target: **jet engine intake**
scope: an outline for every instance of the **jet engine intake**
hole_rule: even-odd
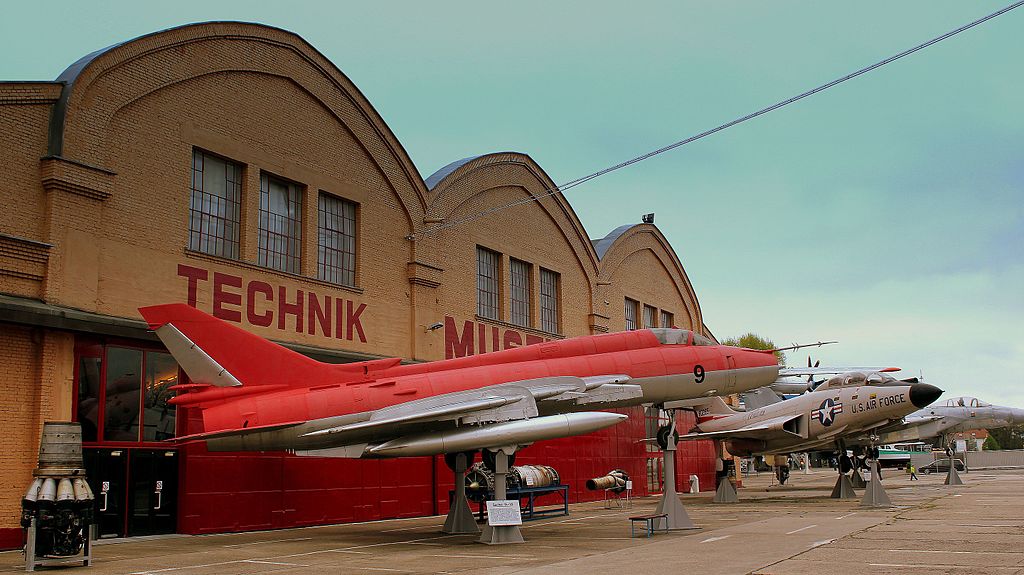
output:
[[[629,476],[626,471],[619,469],[614,469],[604,476],[586,480],[586,488],[589,490],[609,490],[616,494],[625,491]]]

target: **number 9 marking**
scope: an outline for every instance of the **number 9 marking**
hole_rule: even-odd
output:
[[[697,364],[694,368],[693,372],[695,379],[695,383],[699,384],[703,382],[705,378],[705,370],[702,365]]]

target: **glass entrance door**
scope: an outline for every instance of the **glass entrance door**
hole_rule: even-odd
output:
[[[96,517],[101,538],[149,535],[172,533],[176,532],[178,465],[178,451],[172,450],[130,448],[111,449],[105,448],[85,448],[83,453],[89,483],[96,496]]]
[[[95,496],[95,514],[100,538],[123,537],[125,533],[125,518],[127,498],[128,455],[126,449],[110,449],[84,448],[83,456],[88,482]]]
[[[177,451],[169,450],[142,450],[133,450],[130,465],[131,496],[129,506],[128,535],[133,536],[175,533],[177,512],[176,506],[177,498],[178,461]]]

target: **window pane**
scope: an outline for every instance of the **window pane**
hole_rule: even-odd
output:
[[[540,271],[540,282],[539,299],[541,322],[541,329],[548,332],[555,333],[559,333],[558,298],[558,294],[559,274],[542,268]]]
[[[301,217],[301,189],[296,185],[262,174],[261,181],[258,245],[258,264],[294,274],[300,273]]]
[[[81,357],[79,364],[78,389],[78,420],[81,424],[83,441],[98,441],[98,425],[100,388],[101,358],[95,357]]]
[[[498,281],[500,254],[481,247],[477,247],[478,265],[477,282],[478,304],[477,314],[487,318],[500,319],[499,314]]]
[[[511,259],[511,272],[510,276],[511,286],[511,323],[524,327],[530,325],[530,264],[521,260]]]
[[[345,285],[355,286],[355,220],[356,204],[321,192],[318,203],[318,275],[319,279]]]
[[[146,352],[146,370],[143,427],[143,441],[158,441],[174,437],[175,431],[175,423],[176,407],[167,403],[175,395],[169,388],[178,384],[178,365],[170,354],[158,352]]]
[[[625,330],[634,330],[638,329],[637,318],[639,311],[639,302],[636,301],[629,298],[625,298]]]
[[[237,259],[239,242],[238,233],[239,228],[241,187],[240,180],[241,169],[238,165],[194,149],[191,191],[189,249],[227,258]]]
[[[142,351],[115,347],[107,347],[107,368],[105,392],[104,429],[104,439],[108,441],[139,441],[139,408],[141,383]]]
[[[661,314],[660,323],[661,327],[667,327],[669,328],[674,327],[674,316],[671,312],[662,311]]]
[[[658,311],[653,306],[644,305],[643,315],[644,325],[645,328],[649,328],[658,327],[655,321],[657,316],[656,312]]]

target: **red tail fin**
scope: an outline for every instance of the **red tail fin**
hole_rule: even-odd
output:
[[[178,303],[147,307],[138,309],[151,328],[155,330],[194,382],[221,386],[241,384],[245,386],[276,385],[315,385],[328,375],[331,366],[321,363],[250,333],[235,325],[225,322],[187,305]],[[171,330],[159,329],[171,325],[195,346],[181,345],[181,338]],[[217,366],[229,372],[218,377]],[[168,338],[179,340],[176,346]]]

